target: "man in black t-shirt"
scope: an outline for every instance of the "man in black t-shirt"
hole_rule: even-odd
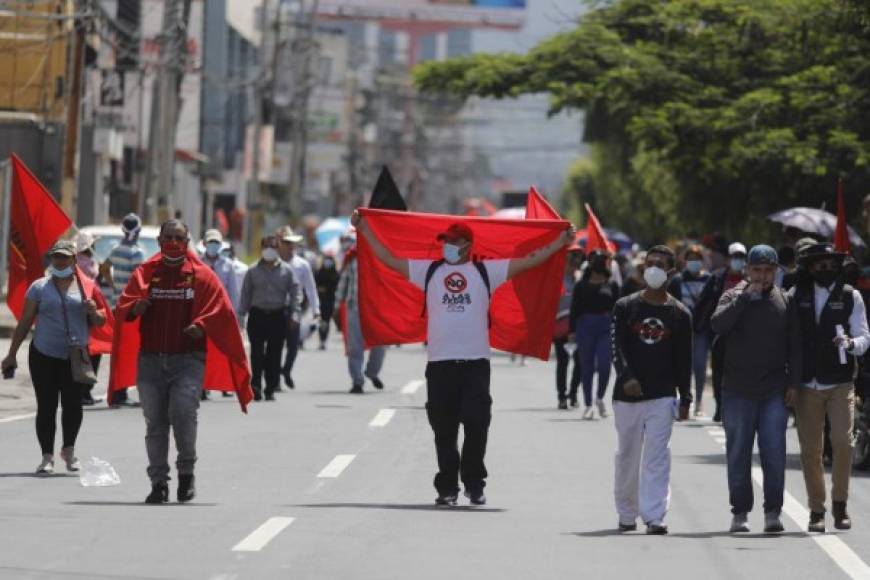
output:
[[[686,307],[667,292],[667,282],[675,269],[675,253],[667,246],[655,246],[647,252],[644,270],[645,289],[619,300],[613,310],[612,323],[613,362],[617,372],[613,408],[618,437],[615,477],[615,499],[620,531],[636,531],[636,520],[639,515],[646,524],[648,534],[660,535],[668,532],[664,519],[669,505],[671,457],[669,445],[674,417],[685,421],[693,398],[690,389],[692,362],[692,343],[693,329],[691,315]],[[679,405],[674,397],[679,391]]]

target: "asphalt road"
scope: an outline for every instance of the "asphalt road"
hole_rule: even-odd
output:
[[[551,365],[533,360],[524,368],[499,355],[493,362],[494,417],[487,460],[490,472],[487,507],[436,508],[431,484],[435,463],[431,434],[425,415],[424,352],[415,346],[389,350],[383,377],[387,390],[352,396],[338,342],[325,352],[303,351],[298,362],[297,391],[280,393],[278,402],[254,404],[246,417],[233,399],[214,398],[201,409],[196,501],[187,505],[145,506],[142,501],[150,488],[145,474],[144,425],[139,409],[108,410],[101,407],[87,411],[77,450],[83,460],[93,455],[109,461],[123,478],[119,487],[84,488],[59,465],[59,475],[43,479],[31,475],[40,458],[31,420],[8,411],[0,424],[0,578],[354,579],[651,578],[845,578],[870,576],[870,478],[857,474],[850,506],[855,523],[854,531],[812,538],[804,533],[804,493],[795,434],[790,432],[787,513],[787,533],[777,538],[754,534],[734,538],[725,532],[730,521],[721,431],[704,421],[676,425],[672,445],[674,454],[669,536],[617,535],[612,496],[614,433],[612,419],[582,421],[579,411],[556,411]],[[754,530],[762,529],[759,508],[749,518]]]

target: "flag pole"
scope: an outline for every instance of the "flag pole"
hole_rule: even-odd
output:
[[[0,224],[0,229],[2,229],[2,238],[0,238],[0,271],[0,295],[5,292],[8,276],[8,256],[9,238],[11,223],[12,169],[10,160],[8,158],[0,162],[0,167],[3,173],[2,224]]]

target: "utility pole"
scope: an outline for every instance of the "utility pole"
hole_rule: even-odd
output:
[[[180,84],[184,74],[187,19],[190,0],[165,0],[158,66],[158,74],[154,86],[145,187],[145,221],[153,223],[158,217],[156,212],[159,198],[164,197],[168,216],[172,216],[175,204],[173,185],[176,133],[179,105],[179,96]]]
[[[265,89],[268,83],[265,52],[267,44],[269,8],[270,4],[269,0],[262,0],[261,10],[259,16],[259,27],[261,34],[258,55],[258,67],[256,79],[253,85],[253,132],[251,177],[248,182],[247,202],[248,216],[248,226],[246,230],[246,245],[250,250],[256,247],[255,241],[259,238],[262,225],[262,188],[259,175],[260,163],[260,146],[264,121],[263,114],[263,105]]]
[[[66,107],[66,124],[64,140],[61,204],[67,215],[75,216],[74,208],[77,177],[77,163],[79,142],[82,82],[84,59],[85,33],[85,22],[78,19],[74,20],[73,47],[70,52],[71,60],[68,65],[68,78],[71,78]],[[77,11],[80,7],[78,2],[72,7]]]

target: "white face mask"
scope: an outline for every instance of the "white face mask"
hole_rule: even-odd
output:
[[[730,261],[730,267],[733,272],[742,272],[746,264],[746,260],[739,258],[732,258]]]
[[[449,263],[454,264],[460,261],[461,257],[461,252],[460,247],[453,244],[444,244],[443,249],[443,256],[445,260]]]
[[[261,255],[262,259],[268,262],[273,262],[278,259],[278,251],[274,248],[268,247],[263,249],[262,250]]]
[[[644,269],[644,279],[649,288],[656,290],[661,288],[667,280],[668,276],[665,271],[657,266],[652,266]]]
[[[73,267],[69,266],[63,269],[59,269],[53,266],[49,266],[49,271],[52,276],[59,278],[70,278],[73,274]]]
[[[221,247],[221,242],[208,242],[205,247],[205,252],[208,257],[213,258],[217,257],[219,255]]]

